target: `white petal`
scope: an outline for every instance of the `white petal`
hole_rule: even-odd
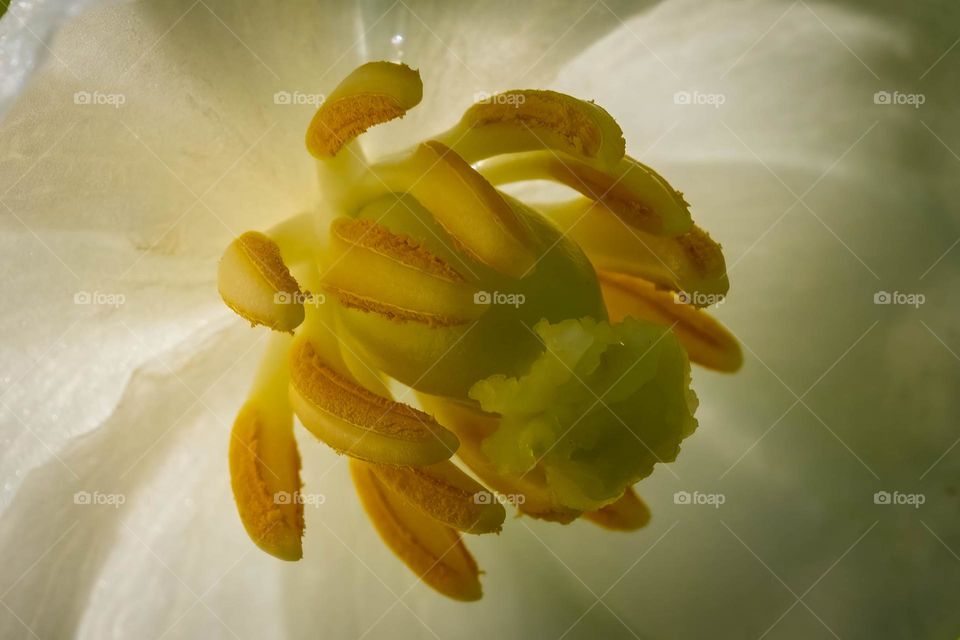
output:
[[[111,0],[19,0],[5,4],[5,9],[0,14],[5,14],[0,22],[0,117],[16,98],[34,71],[49,55],[53,38],[62,25],[87,8],[100,4],[104,4]]]
[[[210,332],[177,350],[166,353],[162,361],[136,372],[115,410],[97,431],[68,445],[53,459],[29,473],[0,521],[0,545],[5,550],[4,601],[21,620],[10,618],[1,621],[4,637],[24,633],[22,623],[42,637],[63,637],[82,625],[91,631],[89,637],[129,637],[128,625],[136,625],[141,615],[157,626],[177,612],[176,604],[190,592],[163,568],[176,560],[161,555],[166,549],[159,535],[169,523],[170,541],[189,558],[200,549],[236,547],[246,535],[225,524],[236,520],[230,499],[225,450],[230,422],[216,402],[217,393],[244,389],[249,376],[242,366],[255,359],[257,348],[250,349],[249,329],[234,326],[229,332]],[[211,563],[176,567],[184,581],[205,579]],[[225,526],[207,525],[207,536],[180,530],[190,522],[197,524],[217,516]],[[112,600],[100,603],[96,598],[105,591],[112,593]],[[98,606],[87,610],[91,598]]]

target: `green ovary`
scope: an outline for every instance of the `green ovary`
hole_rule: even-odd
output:
[[[551,324],[544,320],[534,327],[546,348],[521,378],[494,375],[475,383],[468,394],[485,410],[503,416],[499,429],[483,443],[484,452],[503,472],[521,474],[540,466],[556,501],[569,508],[592,511],[619,498],[626,488],[651,473],[656,462],[672,462],[678,454],[681,440],[695,431],[697,399],[690,386],[690,366],[685,352],[670,329],[629,318],[617,325],[585,318]]]

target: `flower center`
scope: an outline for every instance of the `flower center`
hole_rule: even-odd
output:
[[[252,539],[267,552],[288,561],[301,558],[304,515],[293,415],[318,439],[349,458],[359,497],[384,541],[427,583],[450,597],[467,600],[480,597],[479,569],[458,535],[499,531],[506,512],[495,495],[507,494],[523,514],[567,523],[581,515],[610,529],[643,527],[650,514],[630,486],[674,455],[696,425],[687,358],[722,371],[739,368],[740,351],[731,335],[696,306],[674,300],[669,291],[723,296],[728,287],[721,247],[691,222],[688,202],[654,170],[627,156],[621,127],[599,106],[551,91],[512,90],[471,106],[457,125],[393,157],[370,163],[356,139],[369,128],[403,116],[423,98],[419,73],[401,64],[374,62],[359,67],[338,85],[316,112],[306,132],[306,147],[317,163],[318,206],[263,232],[247,232],[229,244],[218,269],[218,289],[226,304],[247,321],[275,331],[254,386],[234,425],[230,450],[232,484],[241,519]],[[529,205],[498,190],[497,185],[545,178],[572,188],[582,197],[566,203]],[[482,484],[450,460],[456,454]],[[396,382],[407,390],[395,399]]]

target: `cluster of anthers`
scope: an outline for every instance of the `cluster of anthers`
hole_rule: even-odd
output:
[[[254,386],[233,427],[229,456],[233,490],[242,523],[257,546],[280,559],[298,560],[302,555],[304,512],[293,418],[335,451],[347,455],[359,499],[385,543],[427,584],[453,599],[474,600],[481,596],[478,567],[459,535],[499,532],[505,517],[505,495],[521,514],[567,524],[580,516],[611,530],[632,530],[646,525],[650,512],[631,487],[659,463],[675,460],[682,439],[694,431],[697,398],[690,389],[690,360],[717,371],[735,371],[742,362],[737,341],[696,304],[725,295],[728,285],[721,248],[691,221],[687,201],[656,172],[627,155],[619,124],[599,106],[551,91],[512,90],[472,105],[456,126],[401,154],[371,164],[355,139],[370,127],[402,116],[423,98],[419,73],[402,64],[375,62],[359,66],[326,98],[309,125],[305,142],[318,167],[319,197],[315,210],[295,216],[267,231],[245,233],[230,243],[219,265],[218,288],[225,303],[246,320],[274,330]],[[526,204],[498,189],[502,185],[533,180],[556,182],[580,193],[572,201]]]

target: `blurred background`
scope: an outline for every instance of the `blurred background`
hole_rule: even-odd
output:
[[[0,475],[0,635],[4,638],[643,638],[955,638],[960,636],[960,328],[960,214],[960,8],[954,2],[618,1],[450,3],[415,0],[356,2],[185,0],[122,3],[22,1],[11,3],[0,23],[0,288]],[[612,534],[582,522],[565,526],[509,517],[502,534],[467,540],[484,573],[484,600],[468,605],[447,601],[423,585],[383,546],[356,501],[343,460],[299,430],[304,484],[326,500],[307,509],[303,562],[283,565],[252,546],[235,514],[226,462],[229,429],[265,343],[221,304],[215,289],[216,260],[230,238],[308,208],[315,196],[313,165],[301,142],[315,102],[356,65],[374,59],[401,60],[421,70],[425,100],[401,122],[372,131],[364,145],[372,155],[394,150],[451,125],[477,96],[512,88],[551,88],[602,104],[624,128],[628,153],[661,171],[691,202],[694,219],[724,246],[732,291],[715,313],[742,341],[746,365],[734,376],[694,370],[700,426],[677,459],[637,486],[654,513],[650,526],[634,534]],[[114,497],[96,505],[75,498],[83,492]]]

